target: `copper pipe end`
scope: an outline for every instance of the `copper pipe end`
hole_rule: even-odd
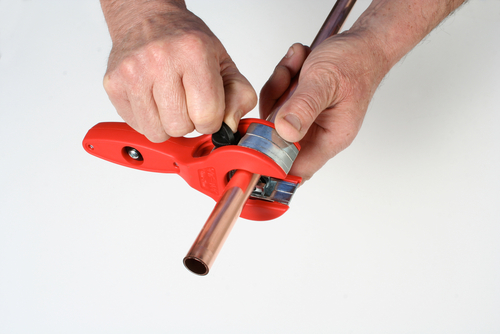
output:
[[[237,171],[227,185],[222,196],[214,208],[212,212],[191,248],[183,261],[186,268],[195,274],[203,276],[207,275],[218,254],[251,193],[261,176],[245,171]]]
[[[190,256],[186,256],[183,261],[185,267],[192,272],[198,275],[203,276],[207,275],[210,269],[208,265],[201,259],[196,257]]]

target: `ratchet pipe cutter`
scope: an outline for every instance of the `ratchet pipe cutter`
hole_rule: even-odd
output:
[[[261,119],[242,119],[237,132],[243,137],[239,145],[230,144],[216,148],[212,140],[212,135],[202,135],[194,138],[172,137],[162,143],[153,143],[123,122],[106,122],[97,124],[89,130],[83,141],[83,147],[90,154],[105,160],[124,166],[150,172],[178,174],[193,188],[218,201],[219,201],[230,179],[236,171],[241,170],[262,175],[241,212],[241,217],[251,220],[263,221],[277,218],[287,211],[292,196],[302,178],[286,174],[299,149],[299,145],[287,143],[276,134],[274,124]],[[240,188],[247,189],[246,184],[240,184]],[[247,133],[249,126],[253,132]],[[284,163],[289,162],[289,167]]]

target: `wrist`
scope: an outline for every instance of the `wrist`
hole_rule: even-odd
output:
[[[454,10],[462,4],[465,0],[450,0],[446,1],[424,0],[410,0],[406,1],[392,0],[374,0],[367,9],[354,24],[351,30],[367,37],[372,45],[376,47],[384,56],[388,62],[389,68],[393,66],[428,34],[444,19]]]
[[[108,27],[111,38],[113,42],[123,40],[128,33],[133,29],[139,26],[143,26],[148,21],[153,24],[151,20],[155,17],[159,17],[171,14],[188,11],[183,0],[137,0],[133,1],[129,0],[101,0],[101,5]]]

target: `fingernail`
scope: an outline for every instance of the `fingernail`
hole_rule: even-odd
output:
[[[285,57],[285,58],[289,58],[293,56],[294,52],[293,47],[290,47]]]
[[[301,127],[301,123],[298,117],[292,114],[289,114],[285,116],[284,119],[289,123],[298,131],[300,131]]]

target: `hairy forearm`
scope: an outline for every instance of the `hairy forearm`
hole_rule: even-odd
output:
[[[158,16],[181,10],[186,10],[186,6],[184,0],[100,0],[101,6],[109,29],[110,35],[113,41],[124,38],[128,31],[132,28],[143,23],[143,21],[153,16]]]
[[[365,35],[374,43],[373,47],[379,50],[381,54],[386,61],[387,68],[391,68],[395,64],[437,26],[444,19],[452,12],[467,0],[409,0],[405,1],[397,0],[374,0],[368,8],[355,23],[350,31],[358,34]]]

